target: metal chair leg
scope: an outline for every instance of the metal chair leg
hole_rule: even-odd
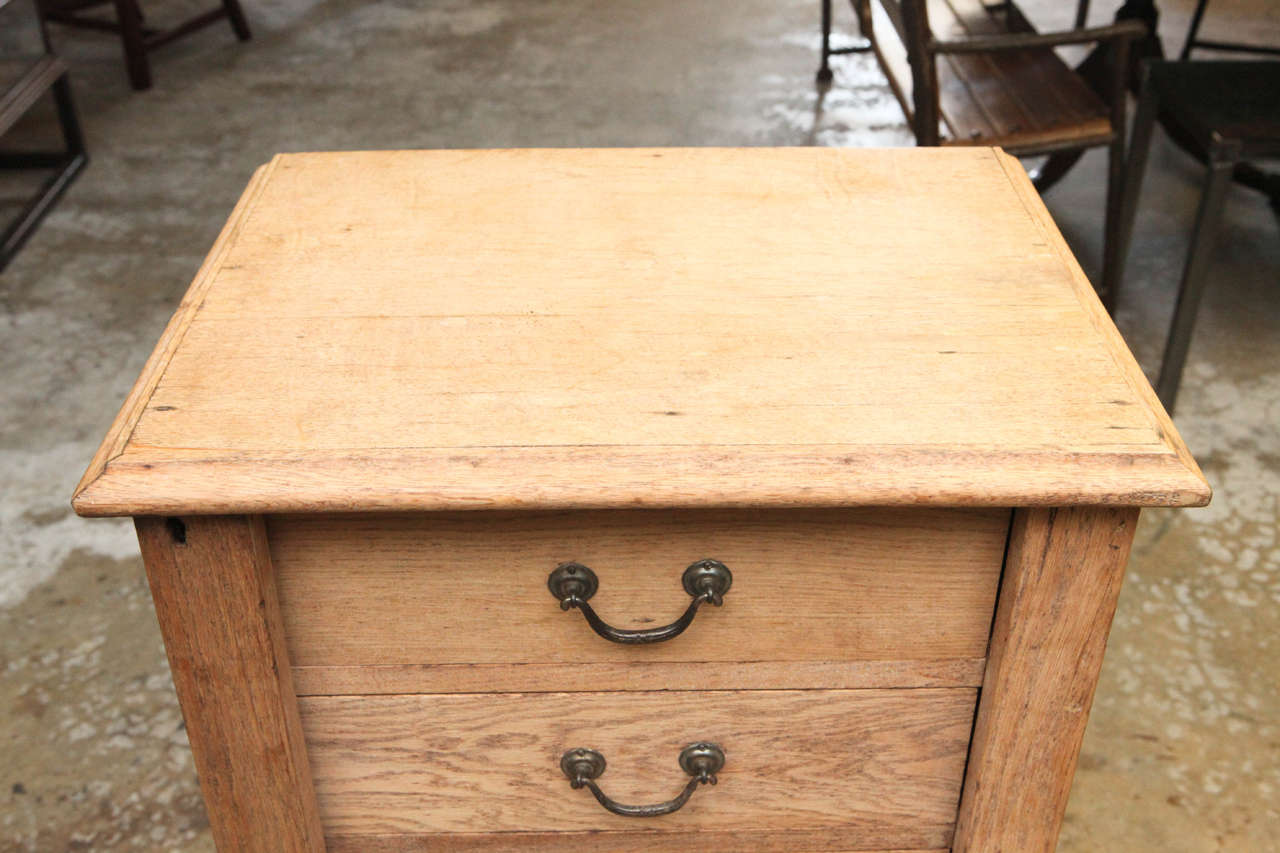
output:
[[[1108,170],[1105,207],[1100,297],[1107,312],[1114,316],[1118,301],[1118,284],[1114,270],[1118,265],[1120,246],[1118,235],[1125,181],[1125,144],[1122,129],[1108,148]]]
[[[1206,282],[1206,277],[1236,159],[1217,150],[1210,153],[1210,165],[1197,215],[1191,242],[1156,387],[1157,395],[1168,412],[1173,411],[1194,323]]]
[[[117,20],[122,41],[127,72],[133,89],[141,91],[151,88],[152,82],[140,8],[135,0],[115,0]]]
[[[1118,40],[1113,44],[1110,56],[1112,67],[1110,118],[1113,136],[1108,153],[1108,174],[1104,225],[1103,258],[1101,280],[1101,295],[1104,306],[1109,313],[1114,313],[1117,300],[1117,291],[1110,284],[1115,277],[1111,271],[1115,266],[1119,243],[1117,238],[1125,175],[1125,141],[1127,88],[1125,84],[1128,65],[1128,43],[1124,40]]]
[[[1080,0],[1077,7],[1074,25],[1076,29],[1084,28],[1087,21],[1090,4],[1090,0]]]
[[[1195,45],[1196,40],[1202,21],[1208,0],[1198,0],[1195,10],[1194,10],[1185,43],[1179,55],[1179,60],[1184,61],[1188,60]]]
[[[821,60],[820,68],[816,74],[816,82],[820,84],[829,84],[833,78],[833,73],[829,65],[830,49],[830,39],[832,24],[832,0],[821,0],[821,27],[822,31]]]
[[[223,5],[234,32],[239,41],[247,41],[251,39],[251,32],[239,0],[223,0]]]
[[[1110,263],[1104,263],[1102,288],[1110,312],[1115,307],[1122,284],[1132,237],[1132,231],[1149,153],[1152,135],[1158,111],[1158,100],[1155,89],[1145,78],[1128,149],[1129,157],[1123,181],[1123,194],[1115,224],[1115,247]]]
[[[52,93],[68,156],[79,156],[87,158],[86,147],[82,131],[75,108],[68,77],[65,73],[52,85]]]

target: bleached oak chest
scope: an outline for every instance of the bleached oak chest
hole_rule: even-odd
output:
[[[534,150],[280,155],[256,174],[82,481],[73,503],[82,515],[134,515],[216,842],[222,851],[749,851],[1050,851],[1055,844],[1139,507],[1205,504],[1210,492],[1016,161],[992,149],[947,150]]]

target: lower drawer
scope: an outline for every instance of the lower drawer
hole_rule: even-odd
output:
[[[675,850],[678,836],[696,829],[712,849],[765,851],[918,850],[947,847],[951,842],[976,699],[973,689],[916,689],[331,696],[302,697],[299,702],[321,813],[333,850]],[[727,756],[716,786],[700,785],[683,809],[661,817],[623,817],[606,812],[585,789],[573,790],[559,765],[563,752],[576,748],[596,749],[608,762],[597,782],[608,796],[629,804],[664,802],[677,794],[689,780],[676,760],[683,747],[698,740],[715,742]]]
[[[720,832],[706,841],[717,846],[708,848],[702,846],[705,835],[700,834],[692,843],[689,837],[675,834],[631,834],[622,839],[607,833],[562,834],[555,836],[530,836],[519,834],[472,836],[400,836],[341,837],[330,839],[326,845],[326,853],[562,853],[687,853],[712,849],[717,853],[756,853],[760,851],[784,851],[788,853],[950,853],[949,848],[873,850],[844,848],[800,851],[782,841],[779,846],[761,847],[757,837],[731,837]]]

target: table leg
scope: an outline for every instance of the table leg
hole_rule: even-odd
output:
[[[1053,853],[1064,813],[1138,516],[1137,508],[1072,507],[1015,510],[952,853]]]
[[[155,605],[217,849],[229,853],[324,853],[325,845],[293,688],[263,522],[260,517],[137,518],[135,522]]]

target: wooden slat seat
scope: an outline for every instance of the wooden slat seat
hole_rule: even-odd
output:
[[[940,115],[945,131],[941,143],[998,145],[1014,153],[1029,149],[1041,150],[1067,142],[1082,145],[1106,144],[1112,134],[1109,108],[1050,46],[979,54],[941,55],[938,64]],[[988,10],[980,0],[929,0],[930,25],[938,40],[953,40],[1012,32],[1035,32],[1020,16]]]
[[[937,60],[939,129],[939,143],[945,145],[998,145],[1015,154],[1069,146],[1080,147],[1106,144],[1111,138],[1110,107],[1048,46],[987,53],[940,55]],[[929,24],[935,39],[953,42],[978,36],[1036,32],[1020,13],[1006,14],[1005,7],[989,8],[979,0],[927,0]],[[899,43],[887,38],[878,41],[877,50],[908,117],[913,123],[912,76],[904,39]],[[901,21],[878,6],[874,13],[877,32],[901,29]]]

